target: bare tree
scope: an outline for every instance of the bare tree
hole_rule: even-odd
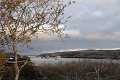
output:
[[[62,25],[66,25],[67,22],[69,17],[68,17],[65,19],[63,15],[64,15],[64,12],[65,8],[73,3],[74,3],[74,1],[70,1],[66,4],[61,0],[0,0],[0,38],[0,45],[4,46],[2,47],[11,46],[15,57],[15,65],[14,65],[16,73],[15,76],[15,80],[17,80],[19,79],[20,69],[18,65],[18,58],[17,45],[20,43],[24,44],[28,44],[31,40],[31,37],[38,34],[35,33],[39,32],[48,33],[48,34],[55,33],[57,34],[59,38],[62,38],[67,36],[68,35],[63,32],[65,29],[66,28],[59,28],[59,25],[64,24]],[[47,27],[43,26],[45,25],[49,25]]]

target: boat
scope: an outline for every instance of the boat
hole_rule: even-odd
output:
[[[56,60],[62,59],[61,58],[60,56],[56,56],[55,59]]]

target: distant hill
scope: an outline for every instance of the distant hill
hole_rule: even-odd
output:
[[[42,57],[48,55],[51,57],[54,57],[58,55],[62,57],[63,58],[88,58],[101,59],[120,59],[120,50],[94,50],[90,49],[92,50],[88,50],[74,51],[68,51],[62,52],[48,53],[41,54],[36,57]]]

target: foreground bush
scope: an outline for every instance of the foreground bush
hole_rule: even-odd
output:
[[[38,66],[32,65],[34,64],[28,64],[21,70],[20,79],[21,80],[120,80],[120,64],[111,63],[107,63],[91,62],[87,62],[83,61],[85,62],[75,62],[63,63],[59,63],[55,65],[49,64],[41,64]],[[14,69],[11,68],[13,67],[9,67],[7,72],[6,75],[5,75],[3,80],[13,80],[14,76]]]
[[[6,70],[4,65],[6,61],[6,56],[4,50],[1,50],[0,48],[0,80],[1,80],[6,73]]]
[[[40,76],[41,78],[40,73],[37,73],[39,72],[35,70],[35,68],[32,63],[29,63],[25,65],[20,72],[20,76],[19,80],[39,80]],[[15,74],[14,66],[7,66],[6,69],[6,73],[3,77],[2,80],[14,80]]]
[[[64,63],[66,64],[60,63],[56,65],[44,64],[36,67],[36,68],[39,72],[41,75],[43,79],[41,80],[120,80],[120,64],[109,63],[105,63],[89,62],[90,63],[86,62],[72,62],[68,63]]]

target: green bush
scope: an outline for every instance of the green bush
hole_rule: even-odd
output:
[[[15,75],[15,71],[13,66],[6,66],[6,74],[3,76],[3,80],[14,80]]]
[[[20,80],[39,80],[37,79],[41,77],[39,73],[37,73],[39,72],[35,70],[35,67],[30,64],[26,64],[22,69],[20,73]]]
[[[31,61],[31,60],[28,56],[24,55],[23,58],[24,60]]]
[[[4,50],[0,50],[0,80],[2,79],[6,72],[5,66],[6,60],[6,56]]]

